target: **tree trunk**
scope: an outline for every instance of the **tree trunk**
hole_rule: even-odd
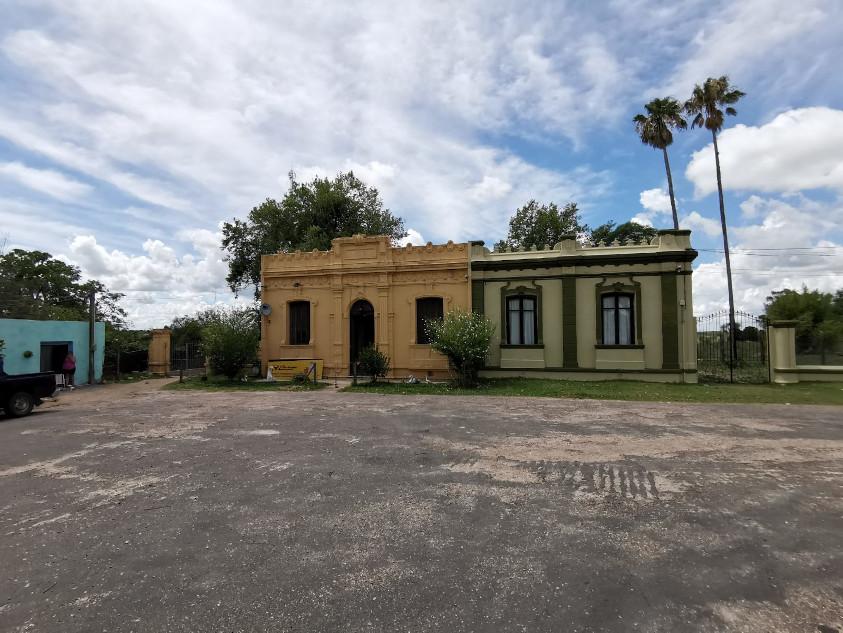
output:
[[[730,338],[729,345],[730,367],[730,381],[734,383],[734,366],[737,359],[737,348],[735,318],[735,311],[728,236],[719,156],[719,151],[716,132],[712,130],[713,141],[715,157],[721,223],[723,238],[727,280],[729,309],[729,326]]]
[[[673,228],[677,230],[679,229],[678,217],[674,193],[671,170],[666,146],[663,151],[665,165],[668,183],[669,195],[672,209],[673,223]]]

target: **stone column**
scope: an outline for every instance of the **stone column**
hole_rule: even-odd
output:
[[[772,321],[768,324],[769,358],[772,382],[779,384],[789,384],[799,382],[799,376],[796,366],[795,337],[796,321],[785,321]]]
[[[165,376],[169,375],[171,354],[171,332],[169,328],[155,329],[151,331],[151,337],[148,354],[148,367],[151,374]]]

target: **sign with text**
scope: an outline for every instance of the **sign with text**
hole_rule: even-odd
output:
[[[272,375],[275,380],[291,380],[295,374],[306,374],[310,380],[314,379],[321,380],[323,376],[323,359],[290,359],[288,360],[272,360],[268,362],[268,367],[272,370]]]

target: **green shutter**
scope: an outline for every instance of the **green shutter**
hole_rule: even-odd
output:
[[[484,281],[480,280],[472,280],[472,311],[480,314],[484,314],[485,288]]]
[[[678,331],[678,326],[677,276],[674,272],[661,275],[662,324],[663,369],[679,369]]]
[[[562,281],[562,329],[563,363],[563,368],[578,368],[577,349],[576,296],[576,279],[571,277],[564,277]]]

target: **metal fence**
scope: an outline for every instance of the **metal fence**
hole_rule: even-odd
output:
[[[766,324],[764,318],[741,311],[735,311],[735,335],[733,343],[730,336],[729,317],[728,311],[722,311],[696,318],[697,334],[697,365],[699,376],[702,381],[717,382],[733,382],[762,383],[769,382],[768,345]]]
[[[187,343],[179,345],[173,345],[171,349],[171,372],[185,372],[192,371],[196,372],[204,370],[205,366],[205,359],[200,350],[198,343]]]
[[[797,365],[843,366],[843,329],[843,325],[827,322],[823,322],[812,331],[802,333],[798,327],[796,337],[796,361]]]

